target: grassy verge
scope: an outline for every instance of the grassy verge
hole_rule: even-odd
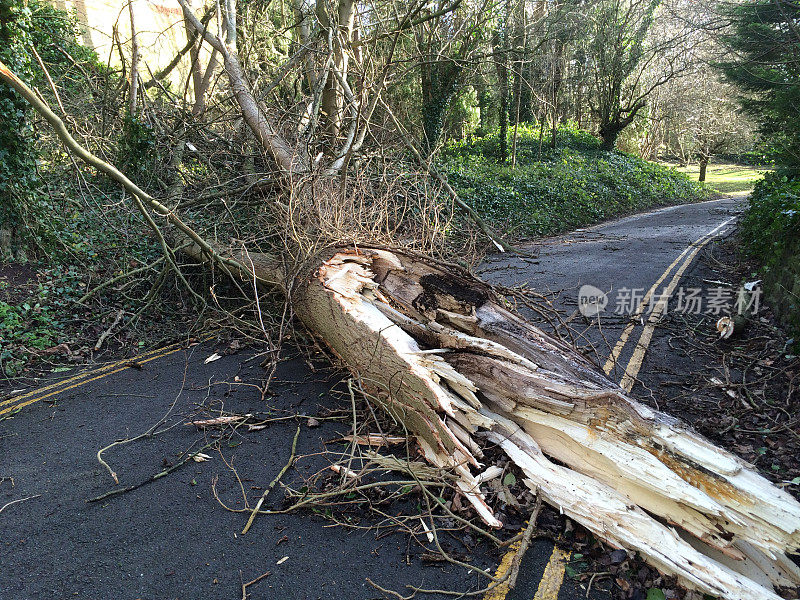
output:
[[[707,198],[709,189],[673,169],[646,161],[624,153],[602,151],[597,139],[585,131],[564,127],[558,131],[556,149],[549,148],[550,141],[546,136],[540,140],[538,129],[521,129],[517,146],[517,165],[500,164],[497,160],[499,141],[496,135],[450,146],[443,152],[443,169],[460,195],[496,228],[513,238],[533,237],[553,234],[658,206],[699,201]]]
[[[767,169],[731,163],[713,163],[708,166],[706,184],[715,192],[727,196],[746,196],[750,194],[757,182],[761,180],[770,171]],[[680,167],[673,163],[660,163],[665,166],[676,170],[697,181],[699,174],[699,165],[689,165],[685,167]]]

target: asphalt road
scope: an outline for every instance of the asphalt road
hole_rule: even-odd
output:
[[[511,286],[521,284],[550,298],[554,306],[569,319],[579,345],[585,345],[601,368],[605,366],[624,330],[631,325],[625,345],[619,350],[617,359],[607,373],[617,382],[621,381],[654,304],[673,281],[675,285],[669,300],[670,310],[675,308],[681,288],[696,264],[697,253],[703,244],[711,244],[721,239],[733,229],[736,216],[745,208],[743,199],[726,198],[702,203],[670,207],[579,230],[537,244],[538,256],[535,260],[506,255],[494,255],[476,272],[487,281]],[[582,286],[592,286],[606,295],[608,304],[600,314],[587,319],[579,312],[579,297]],[[640,302],[652,287],[654,292],[650,303]],[[709,287],[701,292],[705,298],[712,291]],[[644,308],[637,319],[635,306]]]
[[[171,409],[167,432],[108,450],[104,456],[124,487],[145,480],[207,442],[206,433],[180,423],[203,407],[234,412],[269,412],[272,417],[299,413],[324,417],[332,409],[348,408],[350,400],[342,395],[341,374],[324,368],[311,371],[301,359],[285,360],[278,369],[272,394],[263,399],[258,388],[265,375],[252,351],[241,351],[204,365],[204,359],[220,348],[211,340],[130,366],[122,365],[101,374],[38,392],[33,387],[22,400],[0,400],[0,508],[0,583],[0,600],[76,598],[89,599],[241,599],[241,586],[268,571],[272,574],[248,588],[248,598],[313,599],[367,599],[384,597],[366,583],[366,576],[384,587],[406,592],[405,585],[462,590],[479,586],[477,578],[458,566],[424,566],[400,534],[378,538],[372,530],[346,530],[310,513],[261,516],[247,535],[240,535],[247,515],[225,511],[214,497],[212,482],[220,498],[233,508],[242,508],[242,489],[254,501],[287,461],[297,424],[293,419],[271,423],[266,429],[240,434],[206,462],[192,462],[144,487],[95,504],[86,501],[115,487],[108,472],[97,461],[96,452],[113,441],[145,432]],[[662,210],[601,225],[545,242],[537,260],[495,255],[482,268],[484,279],[509,284],[526,283],[540,292],[552,294],[560,308],[575,309],[579,288],[587,283],[613,295],[622,288],[650,288],[693,243],[735,215],[737,203],[725,200]],[[319,427],[300,426],[297,469],[287,479],[294,482],[326,465],[319,452],[347,429],[347,423],[323,420]],[[595,346],[600,364],[608,357],[631,318],[601,314],[600,319],[584,319],[585,337]],[[518,586],[507,598],[534,598],[553,549],[551,542],[538,540],[526,556]],[[585,590],[568,578],[548,596],[541,591],[538,597],[569,600],[585,597]],[[469,557],[480,566],[494,571],[503,554],[477,544]],[[630,335],[632,342],[620,351],[620,366],[627,363],[646,324],[646,316]],[[267,507],[279,508],[280,491],[267,500]],[[664,277],[668,283],[683,263],[678,262]],[[31,401],[19,413],[1,411]],[[239,484],[230,464],[243,479]],[[592,598],[607,597],[593,590]]]

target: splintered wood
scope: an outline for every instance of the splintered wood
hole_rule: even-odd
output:
[[[388,411],[414,435],[430,463],[453,471],[459,488],[488,526],[502,526],[481,492],[481,444],[496,443],[522,471],[528,487],[612,546],[635,550],[664,573],[677,575],[687,587],[732,600],[779,599],[776,589],[800,587],[800,570],[786,555],[800,547],[800,505],[790,495],[769,483],[741,459],[715,446],[677,420],[634,401],[570,347],[554,339],[505,308],[489,286],[461,272],[420,257],[374,249],[348,249],[334,254],[302,285],[294,305],[300,318],[352,369]]]

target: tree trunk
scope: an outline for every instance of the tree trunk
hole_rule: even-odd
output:
[[[610,151],[614,150],[616,147],[617,140],[622,129],[618,127],[613,123],[606,123],[601,125],[600,129],[601,147],[603,150]]]
[[[778,598],[769,585],[798,585],[800,572],[783,553],[800,545],[800,505],[786,493],[772,486],[738,458],[716,447],[676,420],[635,402],[580,355],[506,309],[491,287],[459,270],[424,257],[380,249],[346,248],[331,254],[304,277],[292,306],[305,326],[323,341],[364,384],[382,407],[414,434],[428,461],[457,473],[459,489],[489,526],[501,526],[482,494],[475,478],[485,441],[498,444],[523,472],[527,486],[612,545],[634,549],[665,573],[678,575],[692,587],[733,600]],[[651,514],[682,530],[681,536]]]
[[[139,64],[140,56],[135,18],[135,14],[133,4],[133,0],[130,0],[128,4],[131,33],[131,59],[129,99],[128,110],[131,117],[136,117],[139,88]]]
[[[457,90],[459,78],[461,74],[461,67],[455,63],[431,62],[424,62],[420,66],[420,78],[422,97],[422,120],[423,130],[422,149],[425,156],[430,155],[436,148],[440,141],[444,126],[445,119],[452,99]]]
[[[495,37],[494,50],[497,55],[495,61],[498,79],[499,93],[499,105],[498,109],[500,154],[499,158],[504,163],[508,157],[508,123],[509,112],[508,108],[509,90],[507,39],[507,17],[506,20],[495,33]]]
[[[706,156],[702,156],[700,160],[699,166],[700,168],[699,173],[699,177],[698,182],[705,182],[707,174],[707,168],[711,157]]]
[[[488,134],[491,129],[491,93],[487,84],[481,80],[479,84],[475,84],[474,88],[476,92],[479,112],[479,127],[476,133],[477,137],[482,137]]]

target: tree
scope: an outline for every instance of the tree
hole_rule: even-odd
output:
[[[744,92],[741,98],[742,107],[758,121],[762,135],[769,140],[787,165],[800,166],[800,3],[792,0],[755,0],[751,2],[731,4],[725,11],[731,22],[731,32],[724,38],[735,57],[721,64],[726,77]]]
[[[705,182],[708,164],[713,156],[720,153],[734,151],[745,148],[753,139],[752,126],[748,119],[740,113],[729,86],[711,77],[706,76],[698,79],[692,78],[686,82],[692,86],[684,99],[682,112],[688,137],[687,141],[692,154],[699,160],[699,182]]]
[[[621,132],[632,123],[646,105],[648,97],[657,89],[685,70],[687,33],[685,27],[672,17],[672,13],[663,9],[664,0],[598,0],[591,9],[589,18],[590,36],[589,52],[593,75],[593,87],[589,100],[592,111],[597,121],[603,148],[609,150],[613,149]]]
[[[416,28],[416,40],[419,58],[420,91],[422,131],[422,151],[427,156],[437,148],[443,131],[445,119],[452,100],[466,83],[468,69],[474,68],[476,56],[484,37],[484,24],[492,19],[493,5],[484,1],[475,6],[467,2],[443,0],[434,6],[436,16],[421,23]]]
[[[700,181],[704,181],[708,164],[713,156],[720,153],[736,153],[751,149],[755,142],[755,127],[751,119],[741,110],[738,100],[738,90],[732,85],[723,80],[719,71],[712,66],[721,49],[718,41],[709,36],[694,48],[693,64],[684,76],[671,80],[654,94],[651,120],[658,131],[654,138],[660,141],[670,155],[677,156],[684,163],[697,159],[700,166]]]

